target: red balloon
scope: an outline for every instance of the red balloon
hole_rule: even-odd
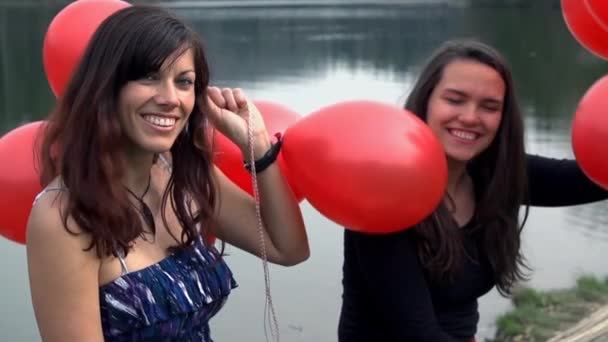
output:
[[[43,44],[43,62],[46,75],[51,88],[56,97],[60,97],[63,93],[91,38],[101,23],[112,14],[120,9],[130,6],[129,3],[119,0],[78,0],[65,7],[54,17],[47,30]]]
[[[205,241],[209,246],[214,245],[215,245],[216,241],[217,241],[217,237],[212,234],[209,232],[208,232],[203,236],[205,237]]]
[[[285,132],[283,153],[291,173],[308,201],[324,215],[348,229],[370,233],[387,233],[402,230],[416,224],[432,212],[443,197],[447,183],[447,165],[444,150],[432,132],[424,122],[409,112],[395,106],[369,101],[348,101],[325,107],[303,118]]]
[[[569,30],[579,43],[591,52],[604,59],[608,59],[608,32],[596,19],[585,2],[585,0],[561,0],[562,13]]]
[[[42,189],[39,180],[39,174],[35,166],[34,148],[36,139],[43,122],[37,121],[19,127],[9,132],[0,139],[0,190],[0,208],[2,208],[2,215],[0,215],[0,235],[19,243],[24,244],[27,221],[35,197]]]
[[[608,137],[608,115],[606,115],[606,108],[608,108],[608,76],[604,76],[593,84],[587,91],[579,102],[572,126],[572,143],[575,156],[578,163],[588,177],[604,189],[608,190],[608,151],[607,147]]]
[[[241,150],[225,136],[218,131],[214,131],[213,142],[214,152],[214,162],[227,176],[230,179],[242,189],[250,194],[253,194],[253,190],[251,174],[246,171],[243,164],[243,156]],[[268,133],[272,135],[279,133],[283,134],[286,129],[300,119],[301,116],[297,113],[282,105],[267,101],[260,101],[256,100],[254,103],[260,112],[264,120]],[[281,152],[280,151],[277,161],[280,168],[298,201],[303,199],[301,192],[295,187],[294,180],[288,169]]]
[[[604,0],[584,0],[587,7],[590,12],[597,22],[606,30],[608,30],[608,1]]]

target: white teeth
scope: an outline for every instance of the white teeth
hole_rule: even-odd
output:
[[[471,140],[471,141],[476,139],[477,135],[476,133],[469,132],[457,130],[450,130],[451,134],[459,138],[467,140]]]
[[[163,127],[170,127],[174,125],[176,120],[175,118],[168,118],[151,115],[143,115],[144,119],[149,122],[155,125]]]

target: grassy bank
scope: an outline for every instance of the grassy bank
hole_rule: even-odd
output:
[[[545,341],[560,331],[571,327],[592,312],[608,302],[608,277],[603,281],[593,276],[585,276],[577,279],[577,285],[571,289],[540,291],[524,287],[515,291],[513,298],[514,309],[498,318],[496,335],[494,341],[498,342],[509,341]]]

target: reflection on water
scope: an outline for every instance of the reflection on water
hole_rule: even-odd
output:
[[[209,51],[213,84],[243,87],[252,97],[284,103],[303,115],[329,104],[349,99],[372,99],[400,105],[411,87],[423,61],[440,42],[453,37],[476,37],[491,43],[504,52],[513,67],[517,88],[526,116],[526,142],[529,152],[558,157],[572,157],[569,135],[572,116],[578,100],[590,85],[608,70],[608,66],[582,49],[567,32],[559,10],[459,9],[442,7],[396,8],[303,9],[255,9],[241,10],[213,9],[179,10],[203,35]],[[309,261],[293,268],[271,267],[272,289],[284,341],[335,341],[341,293],[342,229],[321,215],[304,201],[302,207],[310,238],[312,255]],[[524,250],[534,268],[532,285],[547,288],[571,286],[576,276],[585,272],[608,273],[602,254],[608,246],[608,203],[569,208],[533,208],[524,233]],[[4,8],[0,8],[0,134],[26,122],[41,118],[52,108],[54,100],[44,77],[41,54],[44,31],[58,8]],[[231,248],[227,258],[240,284],[225,308],[212,323],[217,341],[264,341],[263,325],[264,285],[261,263],[257,259]],[[24,248],[0,238],[0,269],[5,270],[0,295],[0,334],[5,340],[38,341],[28,290]],[[478,338],[491,337],[495,317],[510,306],[494,290],[480,301],[481,319]]]
[[[559,117],[551,120],[535,117],[528,117],[525,123],[527,128],[526,135],[527,140],[526,143],[527,150],[532,153],[557,157],[558,158],[575,158],[570,140],[571,128],[571,116],[566,117]],[[583,236],[591,240],[597,240],[608,243],[608,203],[604,202],[581,205],[557,209],[549,209],[553,212],[558,212],[563,215],[559,226],[566,227],[577,236]]]
[[[310,74],[308,79],[281,78],[273,82],[242,82],[242,87],[248,90],[251,96],[284,103],[303,115],[307,114],[326,105],[339,101],[366,98],[379,100],[398,105],[403,102],[405,88],[411,85],[413,81],[413,75],[404,74],[399,81],[392,78],[396,75],[378,72],[361,67],[356,69],[342,65],[331,65],[326,69]],[[230,84],[230,82],[221,80],[219,84]],[[307,93],[303,90],[313,90]]]
[[[606,203],[595,203],[593,204],[567,208],[565,209],[566,215],[566,224],[577,233],[591,240],[599,240],[604,242],[608,242],[608,217],[606,214],[608,211],[608,207]]]

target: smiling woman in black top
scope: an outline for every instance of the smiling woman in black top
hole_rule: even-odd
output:
[[[448,184],[444,199],[432,214],[414,227],[393,234],[373,235],[346,230],[344,244],[343,302],[338,332],[340,342],[367,341],[473,341],[479,318],[477,299],[496,286],[501,294],[508,296],[515,282],[525,279],[527,267],[521,254],[519,210],[524,204],[527,215],[528,205],[557,206],[582,204],[608,198],[608,192],[591,183],[573,160],[558,160],[525,154],[521,111],[516,99],[510,70],[502,56],[489,46],[473,41],[454,41],[443,44],[430,59],[406,102],[405,108],[415,113],[427,123],[444,147],[448,163]]]

